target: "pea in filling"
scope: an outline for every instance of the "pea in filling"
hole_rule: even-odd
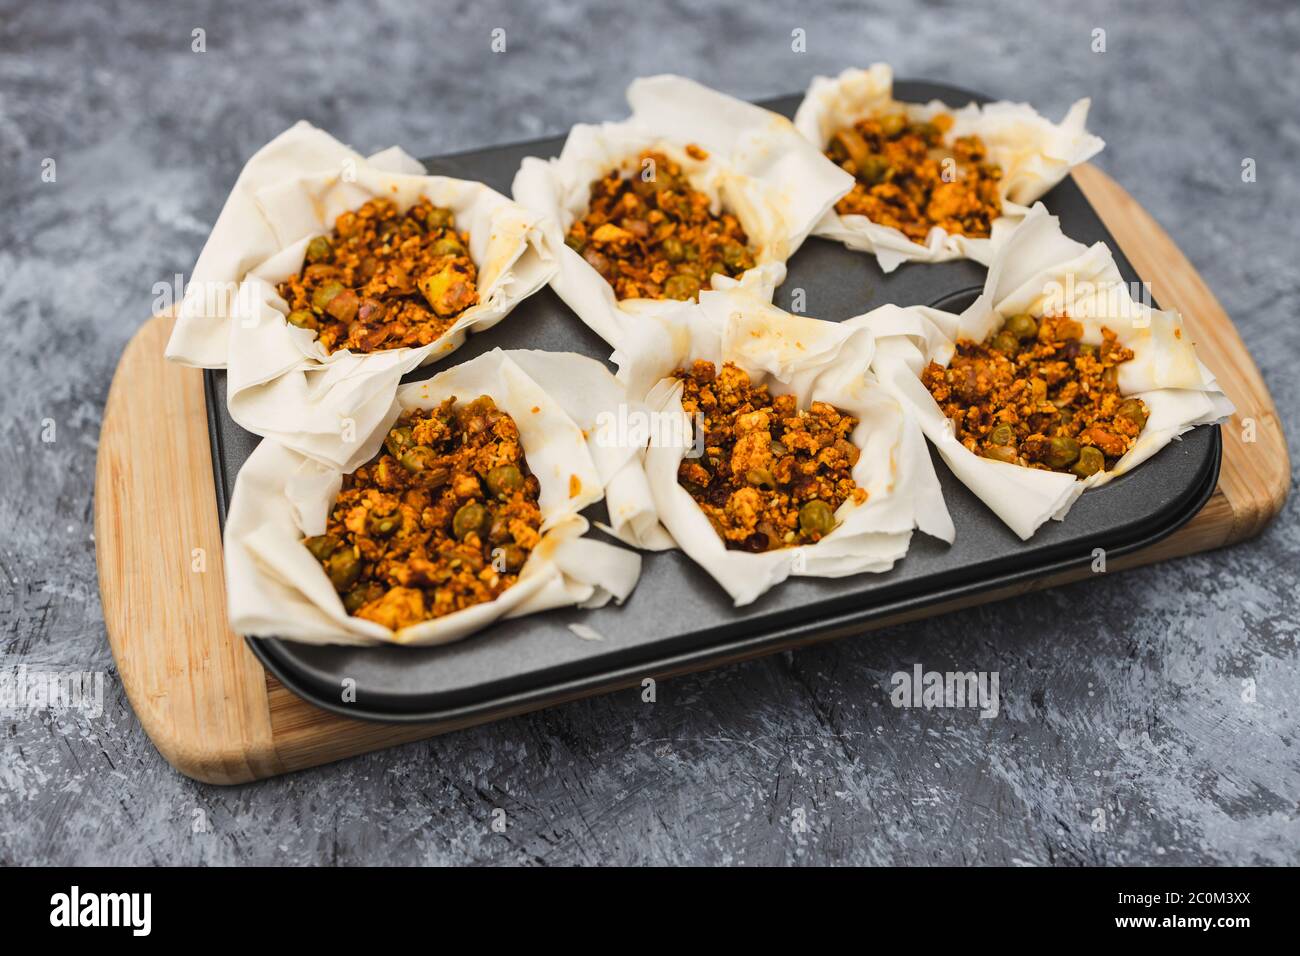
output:
[[[944,142],[954,120],[950,114],[939,114],[927,122],[910,122],[904,113],[894,112],[866,118],[833,134],[825,155],[855,177],[854,188],[835,205],[840,215],[862,215],[879,225],[896,228],[913,241],[923,243],[934,225],[950,234],[987,238],[1002,208],[999,185],[1002,173],[1000,166],[987,162],[987,149],[980,136],[957,137]]]
[[[959,339],[956,352],[947,368],[931,361],[921,379],[954,427],[955,437],[974,454],[1000,461],[1086,477],[1111,468],[1132,446],[1147,421],[1148,411],[1141,399],[1124,397],[1118,390],[1118,366],[1133,357],[1133,351],[1118,344],[1115,332],[1103,327],[1100,346],[1082,342],[1083,325],[1064,315],[1042,317],[1011,315],[986,344]]]
[[[708,196],[691,188],[680,166],[660,153],[647,150],[639,156],[635,170],[614,169],[592,184],[587,214],[572,224],[565,241],[614,288],[617,298],[695,299],[716,272],[735,278],[754,266],[756,261],[738,219],[730,213],[712,214]],[[704,159],[708,154],[693,144],[686,149],[693,158]]]
[[[856,485],[851,473],[861,451],[848,439],[858,420],[823,402],[813,402],[808,410],[799,409],[794,395],[771,396],[765,385],[755,386],[743,370],[729,362],[719,372],[712,362],[697,361],[688,369],[678,369],[673,375],[683,383],[682,407],[690,417],[703,416],[704,456],[683,459],[678,472],[679,483],[691,494],[728,549],[761,552],[817,542],[836,528],[835,511],[846,501],[865,502],[868,492]]]
[[[332,233],[313,238],[307,248],[304,266],[299,274],[277,285],[277,292],[289,303],[289,323],[314,332],[328,353],[343,349],[361,352],[427,345],[441,336],[462,312],[478,302],[477,269],[468,252],[468,235],[457,231],[452,210],[434,206],[427,197],[423,197],[404,214],[388,199],[375,199],[337,217]]]
[[[407,410],[390,431],[380,454],[347,477],[330,513],[325,534],[306,538],[302,542],[321,564],[349,613],[395,630],[496,599],[513,584],[540,536],[539,482],[528,470],[515,421],[484,395],[458,407],[453,396],[432,411]]]

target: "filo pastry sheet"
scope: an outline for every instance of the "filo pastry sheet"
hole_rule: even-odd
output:
[[[358,464],[356,435],[368,434],[388,410],[402,374],[459,348],[468,333],[492,327],[549,280],[557,265],[537,216],[479,182],[427,175],[417,161],[395,146],[367,159],[307,122],[300,122],[259,150],[245,165],[205,245],[188,284],[166,352],[168,359],[192,366],[227,370],[228,408],[233,419],[244,428],[327,465],[350,470]],[[301,270],[309,240],[332,231],[336,217],[378,197],[393,200],[403,212],[422,196],[454,212],[458,230],[469,233],[469,252],[478,269],[479,302],[459,315],[439,338],[425,346],[359,354],[345,349],[329,354],[311,331],[286,322],[288,307],[275,286]]]
[[[1086,246],[1063,235],[1057,218],[1038,203],[992,262],[983,291],[972,305],[959,315],[929,308],[886,306],[846,321],[847,326],[872,330],[878,344],[871,366],[879,380],[912,409],[923,430],[953,472],[1018,536],[1028,540],[1046,520],[1064,518],[1079,495],[1136,467],[1192,427],[1225,421],[1235,410],[1208,368],[1201,362],[1179,316],[1135,299],[1104,242]],[[1150,413],[1147,423],[1128,452],[1110,469],[1081,480],[1069,474],[1020,466],[977,456],[961,444],[919,375],[931,360],[945,367],[953,357],[957,340],[985,341],[1009,316],[1021,313],[1040,316],[1065,314],[1083,325],[1083,343],[1100,344],[1103,325],[1115,332],[1119,343],[1133,351],[1135,357],[1117,367],[1120,393],[1142,399]]]
[[[699,303],[683,303],[636,328],[615,357],[630,397],[644,396],[643,404],[657,419],[643,458],[650,499],[643,504],[657,516],[668,541],[681,548],[723,587],[738,606],[748,604],[789,576],[836,577],[889,570],[907,551],[914,528],[951,543],[954,531],[922,434],[908,407],[876,382],[869,370],[875,343],[870,331],[783,312],[766,301],[771,289],[758,283],[727,281],[723,289],[701,293]],[[860,419],[850,439],[862,451],[851,475],[869,494],[864,503],[847,502],[836,511],[837,528],[816,543],[757,553],[728,550],[704,513],[678,481],[678,469],[691,443],[671,436],[691,436],[693,424],[681,405],[682,385],[671,373],[698,360],[737,364],[757,384],[766,384],[773,395],[793,393],[804,410],[816,399]]]
[[[814,226],[852,186],[853,178],[825,158],[786,118],[678,76],[662,75],[634,80],[626,94],[633,114],[625,121],[573,126],[558,159],[525,158],[513,184],[515,200],[545,216],[557,231],[552,243],[558,248],[559,268],[551,286],[585,323],[616,348],[627,329],[635,327],[642,316],[675,308],[673,300],[617,299],[612,286],[576,252],[562,243],[563,234],[588,211],[591,184],[615,169],[628,168],[634,175],[640,170],[631,165],[644,150],[659,151],[681,166],[692,187],[710,197],[714,214],[726,209],[738,218],[747,235],[757,266],[781,266],[802,244]],[[687,145],[700,146],[708,155],[700,160],[686,152]]]
[[[893,98],[893,70],[880,62],[867,69],[848,68],[836,77],[814,77],[796,114],[794,124],[819,149],[825,149],[835,133],[861,119],[884,113],[905,112],[911,121],[926,121],[941,113],[950,113],[955,121],[948,137],[978,135],[988,147],[988,159],[1001,167],[1002,215],[994,221],[989,238],[972,238],[949,234],[936,225],[923,244],[912,241],[898,229],[878,224],[861,215],[841,215],[832,208],[818,224],[812,234],[842,242],[850,248],[874,253],[883,271],[889,273],[906,261],[933,262],[967,257],[988,266],[998,246],[1020,222],[1031,205],[1067,176],[1072,168],[1102,151],[1105,142],[1085,129],[1090,100],[1076,100],[1060,123],[1049,122],[1028,104],[1001,101],[982,105],[972,103],[955,110],[937,100],[924,104],[901,103]]]
[[[367,459],[375,454],[401,410],[435,408],[452,395],[464,403],[486,394],[517,423],[525,459],[540,485],[541,540],[530,553],[515,584],[493,600],[395,631],[375,622],[349,615],[322,567],[302,543],[303,538],[324,533],[329,512],[342,484],[343,472],[268,440],[260,444],[239,471],[224,535],[230,620],[236,632],[320,644],[424,646],[458,641],[496,621],[564,606],[595,607],[629,596],[640,574],[641,558],[635,552],[588,536],[589,523],[579,512],[604,497],[606,487],[624,470],[641,471],[635,450],[595,444],[595,417],[625,401],[623,388],[600,362],[572,353],[495,350],[424,381],[403,386],[363,445]]]

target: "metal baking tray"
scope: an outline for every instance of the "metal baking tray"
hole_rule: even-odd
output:
[[[429,648],[313,646],[275,639],[249,638],[254,653],[283,684],[317,706],[353,717],[386,721],[436,721],[466,718],[508,707],[580,695],[583,691],[738,656],[802,639],[853,634],[874,620],[1090,563],[1095,548],[1105,548],[1108,558],[1149,545],[1177,529],[1201,508],[1215,487],[1222,453],[1218,427],[1201,427],[1168,446],[1136,470],[1082,496],[1064,522],[1048,521],[1029,542],[1019,541],[931,452],[958,535],[952,547],[916,532],[908,555],[889,572],[834,579],[790,578],[747,607],[734,608],[724,591],[682,552],[644,553],[643,576],[626,604],[589,611],[562,609],[499,623],[455,644]],[[788,309],[794,289],[805,289],[807,314],[838,322],[883,304],[928,304],[960,311],[982,288],[986,270],[976,263],[907,264],[886,276],[871,256],[811,238],[789,263],[789,276],[777,294],[777,304]],[[497,347],[571,350],[605,361],[611,350],[547,288],[446,359],[409,376],[415,381]],[[206,385],[219,513],[223,524],[236,474],[259,440],[233,423],[226,410],[225,373],[208,371]],[[558,155],[564,136],[491,148],[424,161],[432,173],[483,181],[507,195],[522,157]],[[1138,278],[1082,192],[1068,177],[1043,200],[1071,238],[1084,243],[1107,241],[1127,282]],[[896,83],[898,99],[917,102],[939,99],[954,107],[987,99],[953,87],[921,82]],[[791,95],[760,104],[791,117],[801,98]],[[575,622],[596,630],[604,640],[583,640],[566,627]],[[355,680],[355,702],[341,703],[343,680]],[[603,505],[597,504],[589,516],[604,519]]]

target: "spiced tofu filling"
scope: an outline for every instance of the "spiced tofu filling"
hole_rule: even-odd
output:
[[[981,137],[974,135],[944,140],[953,125],[953,116],[941,113],[926,122],[911,122],[902,111],[866,118],[833,134],[825,155],[855,177],[854,187],[834,207],[840,215],[863,215],[876,224],[896,228],[914,242],[923,243],[935,225],[950,234],[977,238],[990,237],[992,221],[1000,215],[1002,206],[1000,194],[1001,167],[987,161],[987,149]]]
[[[343,349],[360,352],[429,345],[447,331],[462,312],[479,302],[476,267],[468,252],[468,235],[457,231],[452,210],[435,206],[427,197],[423,197],[404,214],[388,199],[375,199],[337,217],[332,233],[311,239],[301,273],[277,285],[277,291],[289,305],[288,323],[314,332],[328,353]]]
[[[848,439],[858,420],[818,400],[806,410],[799,409],[794,395],[770,395],[766,385],[754,385],[744,370],[729,362],[719,372],[712,362],[697,361],[688,369],[678,369],[673,375],[683,383],[682,408],[703,430],[703,456],[683,458],[678,471],[679,484],[694,498],[728,549],[760,552],[816,542],[836,528],[835,512],[846,501],[865,502],[867,491],[857,486],[851,474],[861,451]]]
[[[405,411],[389,433],[381,453],[347,477],[330,513],[325,534],[307,538],[302,542],[321,564],[349,613],[395,630],[496,599],[511,586],[540,538],[539,480],[528,471],[515,421],[486,395],[460,406],[451,397],[434,410]]]
[[[1024,466],[1073,474],[1081,479],[1111,468],[1131,448],[1149,417],[1143,400],[1119,394],[1118,365],[1133,358],[1133,352],[1119,344],[1115,332],[1103,326],[1100,346],[1082,342],[1083,326],[1065,315],[1042,317],[1020,314],[1009,317],[998,332],[983,345],[961,339],[947,368],[931,361],[921,379],[953,426],[956,439],[976,455]]]
[[[618,299],[642,298],[694,300],[716,272],[735,278],[756,265],[754,255],[738,219],[730,213],[712,214],[708,195],[692,189],[680,166],[660,153],[647,150],[639,156],[635,170],[614,169],[592,184],[587,215],[573,223],[566,236],[566,244],[579,253],[614,289]],[[707,158],[707,154],[692,144],[686,151],[695,159]]]

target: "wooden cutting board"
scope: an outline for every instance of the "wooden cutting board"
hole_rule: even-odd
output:
[[[163,355],[173,322],[169,316],[154,316],[136,334],[123,352],[109,393],[98,450],[95,507],[96,552],[107,633],[123,685],[141,723],[164,757],[180,772],[208,783],[233,784],[271,776],[628,686],[632,680],[465,720],[428,724],[382,724],[346,719],[303,702],[267,673],[227,621],[223,564],[202,372],[165,362]],[[1110,572],[1222,546],[1256,535],[1279,511],[1289,490],[1290,468],[1286,444],[1270,394],[1227,315],[1189,262],[1161,228],[1121,187],[1091,165],[1077,169],[1075,178],[1161,306],[1181,313],[1202,357],[1238,410],[1223,430],[1223,462],[1217,489],[1202,510],[1185,526],[1158,544],[1110,562]],[[872,627],[883,627],[1080,579],[1092,573],[1088,567],[879,620]],[[758,655],[731,652],[690,668],[714,667]],[[768,653],[813,642],[807,639],[760,652]],[[651,671],[641,676],[674,677]]]

